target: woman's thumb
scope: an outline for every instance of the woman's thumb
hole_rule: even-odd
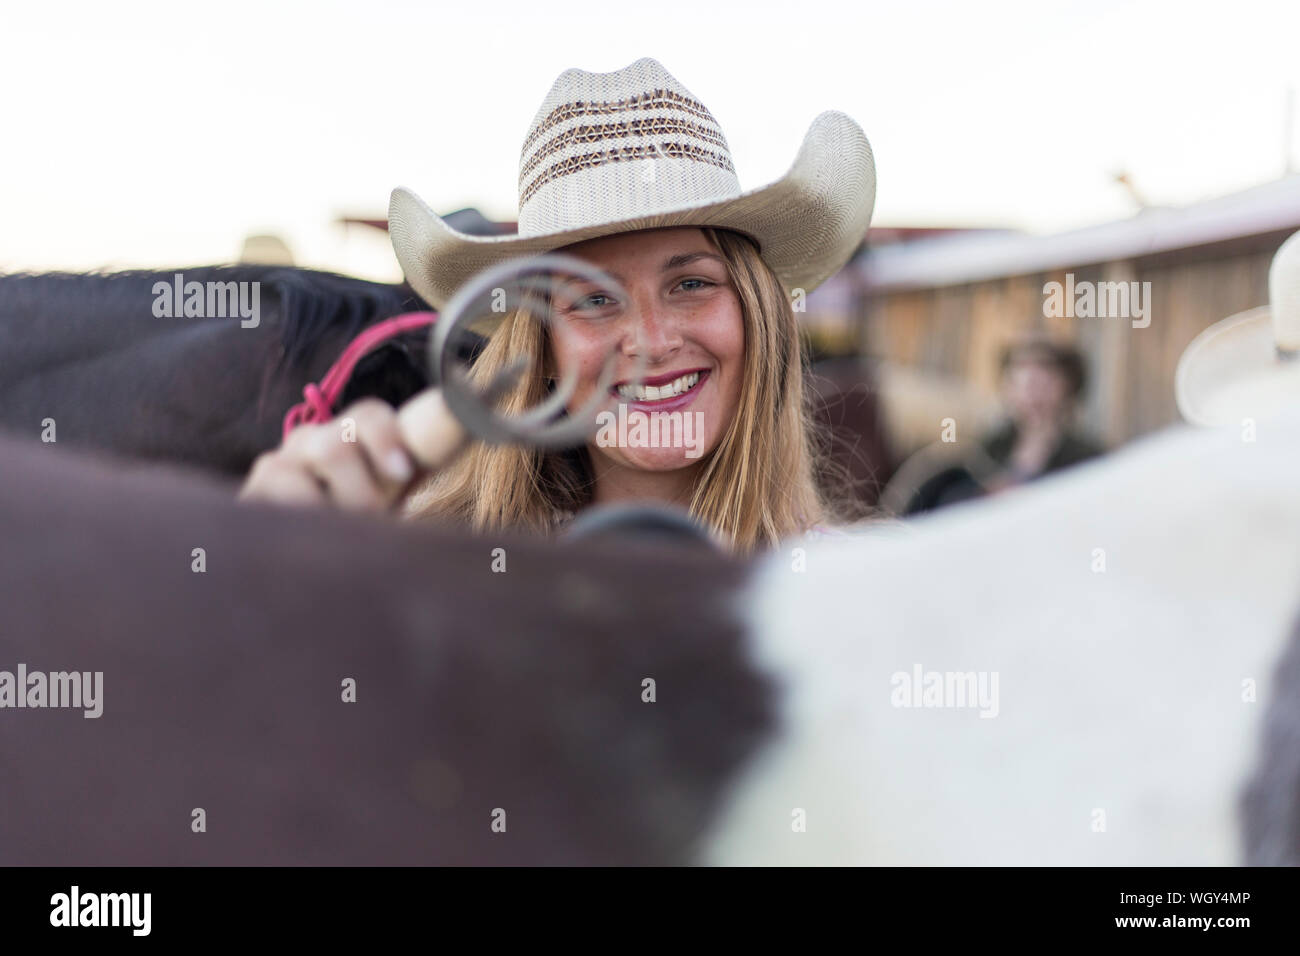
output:
[[[443,468],[455,459],[466,443],[468,436],[459,421],[446,405],[441,389],[432,387],[410,399],[398,410],[397,421],[403,442],[422,468],[432,470]]]

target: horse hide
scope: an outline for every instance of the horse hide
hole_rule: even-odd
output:
[[[665,543],[550,543],[312,511],[235,505],[229,489],[170,474],[121,472],[41,446],[8,446],[0,509],[1,669],[104,671],[103,717],[86,720],[79,711],[0,710],[0,764],[7,769],[0,863],[615,863],[1216,864],[1296,860],[1298,649],[1283,656],[1300,595],[1300,417],[1260,424],[1254,443],[1232,432],[1173,431],[1020,491],[851,538],[794,541],[751,566]],[[930,675],[975,675],[995,692],[978,705],[928,693]],[[190,831],[195,808],[206,811],[206,833]],[[356,703],[340,699],[346,678],[356,680]],[[191,570],[201,546],[207,570]]]
[[[0,826],[0,865],[285,864],[655,864],[688,860],[708,827],[723,787],[775,723],[769,682],[743,661],[740,628],[725,599],[743,581],[743,566],[695,549],[590,542],[565,546],[519,537],[475,538],[458,531],[322,512],[235,504],[232,489],[165,472],[125,472],[51,446],[6,442],[0,501],[1,670],[103,672],[103,716],[87,719],[80,710],[0,709],[0,759],[5,781]],[[203,809],[206,832],[191,832],[196,809]],[[355,702],[344,702],[344,679],[355,680]],[[195,548],[203,549],[204,572],[195,572]]]
[[[760,661],[789,685],[781,704],[786,733],[772,739],[733,792],[723,826],[705,856],[716,863],[771,863],[1216,865],[1299,860],[1297,813],[1300,806],[1300,648],[1279,668],[1300,600],[1300,416],[1260,423],[1253,442],[1235,428],[1211,433],[1176,429],[1033,486],[855,540],[821,540],[769,560],[751,590]],[[984,678],[991,706],[972,704],[971,682],[953,681],[954,694],[913,694],[916,674]]]

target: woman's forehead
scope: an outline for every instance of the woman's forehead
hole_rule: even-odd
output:
[[[593,262],[638,260],[645,257],[669,256],[684,252],[705,251],[710,252],[715,251],[702,229],[698,227],[666,227],[639,230],[591,239],[565,247],[562,251]]]

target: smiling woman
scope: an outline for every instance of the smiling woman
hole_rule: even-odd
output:
[[[631,301],[617,302],[585,288],[559,303],[560,325],[549,343],[542,325],[522,311],[508,317],[475,365],[474,376],[486,382],[523,354],[533,367],[503,407],[511,412],[539,404],[555,379],[574,372],[580,384],[569,404],[576,408],[589,398],[608,354],[615,351],[628,366],[640,358],[646,365],[640,382],[616,381],[614,390],[632,412],[651,414],[691,413],[702,426],[689,446],[630,447],[593,440],[584,448],[558,454],[510,445],[477,445],[410,497],[408,514],[462,519],[480,531],[519,527],[551,532],[585,506],[638,499],[680,505],[742,552],[800,532],[826,518],[814,481],[812,435],[804,399],[803,360],[790,302],[750,240],[735,233],[707,228],[668,228],[590,240],[565,250],[589,261],[619,280]]]
[[[355,422],[357,441],[344,444],[331,424],[301,428],[252,470],[244,496],[369,508],[401,504],[409,516],[457,519],[480,531],[516,528],[550,533],[590,505],[647,501],[683,508],[730,549],[744,554],[806,531],[831,518],[815,482],[815,443],[805,388],[805,364],[790,297],[804,295],[842,267],[865,237],[874,203],[875,175],[870,145],[854,120],[831,110],[815,118],[785,178],[742,193],[725,137],[709,110],[656,60],[645,58],[610,74],[568,69],[556,80],[533,120],[520,155],[518,235],[483,237],[457,232],[408,189],[394,189],[388,219],[394,250],[413,289],[440,310],[472,278],[509,260],[559,250],[600,270],[620,287],[616,291],[587,280],[563,284],[551,300],[547,324],[522,308],[504,317],[475,363],[470,376],[485,386],[520,365],[528,371],[501,401],[500,410],[513,415],[543,403],[561,381],[577,383],[564,405],[572,413],[594,398],[620,404],[620,416],[690,418],[690,441],[592,440],[563,452],[507,445],[476,445],[416,482],[408,429],[398,428],[392,411],[375,403],[342,413]],[[603,377],[612,357],[614,378]]]

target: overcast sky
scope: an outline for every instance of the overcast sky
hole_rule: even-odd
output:
[[[232,260],[246,233],[271,231],[285,236],[301,263],[394,279],[398,270],[383,236],[331,225],[338,214],[383,216],[391,187],[408,184],[440,212],[475,204],[493,217],[514,219],[517,154],[528,124],[555,77],[569,66],[604,72],[653,55],[712,110],[728,137],[743,188],[760,186],[785,172],[811,119],[823,109],[842,109],[861,123],[875,151],[879,174],[875,225],[995,225],[1049,232],[1132,215],[1135,207],[1111,176],[1125,168],[1153,204],[1180,204],[1243,188],[1283,173],[1288,86],[1299,91],[1291,113],[1300,115],[1300,3],[1287,2],[824,2],[820,0],[668,3],[414,2],[123,2],[10,4],[0,26],[0,269],[178,265]],[[1290,151],[1300,163],[1300,135]]]

